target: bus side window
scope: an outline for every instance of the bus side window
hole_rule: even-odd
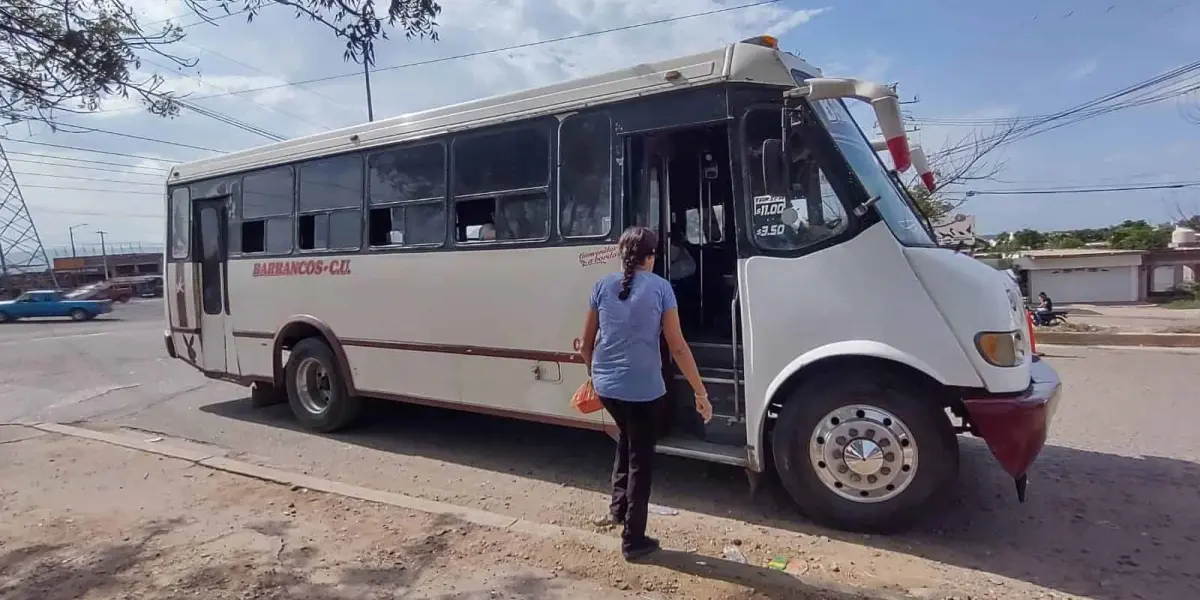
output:
[[[299,185],[297,235],[297,247],[302,250],[346,250],[359,248],[361,243],[363,192],[362,175],[362,157],[356,153],[332,158],[313,161],[301,165],[299,169]]]
[[[172,190],[170,197],[170,228],[171,258],[176,260],[188,258],[190,246],[190,236],[191,210],[189,190],[187,187],[179,187]]]
[[[565,238],[605,236],[610,232],[612,209],[611,184],[612,179],[611,134],[612,125],[606,112],[568,116],[559,126],[559,189],[558,198],[560,234]]]
[[[441,246],[445,240],[446,152],[444,143],[435,143],[389,150],[371,155],[368,159],[368,202],[370,209],[368,220],[369,245],[373,247],[414,246]]]
[[[455,241],[460,242],[543,240],[549,235],[549,217],[550,143],[548,122],[539,122],[516,128],[456,139],[453,145],[454,159],[453,166],[455,225]]]
[[[293,224],[293,172],[290,165],[249,174],[243,178],[240,214],[241,225],[239,250],[244,254],[259,253],[286,254],[292,250]]]

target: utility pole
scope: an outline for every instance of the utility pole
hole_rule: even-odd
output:
[[[373,43],[368,39],[363,47],[362,57],[368,117],[368,122],[373,122],[374,118],[370,74],[370,66],[373,59]]]
[[[363,61],[366,98],[368,117],[368,122],[373,122],[373,107],[370,74],[370,65],[365,55],[364,56]]]
[[[75,228],[83,227],[88,225],[87,223],[78,224],[69,226],[69,237],[70,241],[71,253],[72,258],[77,258],[75,243],[74,244],[73,232]]]
[[[109,272],[108,259],[106,250],[105,239],[107,232],[102,230],[95,232],[100,235],[104,274],[104,280],[109,281]]]

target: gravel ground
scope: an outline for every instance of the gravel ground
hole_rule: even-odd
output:
[[[6,491],[0,497],[0,597],[13,600],[80,600],[121,598],[222,600],[277,599],[337,600],[391,598],[454,600],[521,598],[544,600],[805,599],[851,600],[870,596],[849,595],[762,568],[692,554],[665,552],[646,565],[628,565],[611,554],[567,540],[537,538],[471,525],[446,516],[436,516],[253,480],[118,447],[9,426],[0,435],[9,459],[0,468]]]

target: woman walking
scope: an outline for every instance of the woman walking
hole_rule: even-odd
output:
[[[604,277],[593,288],[582,337],[581,354],[589,369],[596,392],[618,428],[617,452],[612,479],[612,499],[608,515],[600,520],[600,524],[623,525],[622,552],[626,560],[636,560],[659,549],[658,541],[645,535],[661,401],[666,394],[660,350],[660,338],[665,337],[672,356],[694,391],[696,409],[707,423],[713,411],[693,357],[681,331],[676,299],[670,283],[652,272],[658,240],[654,231],[644,227],[632,227],[624,232],[617,245],[624,270]]]

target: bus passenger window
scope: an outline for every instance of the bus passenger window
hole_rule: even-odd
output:
[[[357,249],[361,242],[361,213],[363,200],[362,179],[362,159],[357,153],[332,158],[313,161],[301,165],[298,205],[300,215],[297,224],[297,246],[303,250],[344,249]]]
[[[368,217],[368,243],[373,247],[404,246],[439,246],[444,243],[446,230],[445,197],[445,147],[441,142],[383,151],[370,156],[368,160],[368,191],[370,210]]]
[[[445,210],[442,201],[437,201],[372,209],[369,218],[369,236],[371,246],[422,246],[441,245],[445,238]]]
[[[562,121],[559,130],[559,188],[560,232],[563,237],[594,237],[608,234],[611,227],[612,202],[611,193],[611,124],[607,113],[571,115]]]
[[[454,234],[456,242],[512,241],[523,240],[534,241],[547,239],[549,232],[549,122],[544,121],[517,128],[456,139],[453,145],[454,157],[453,166],[455,225]]]
[[[261,253],[284,254],[292,251],[293,225],[293,172],[291,167],[282,167],[245,175],[242,184],[241,204],[236,213],[241,222],[239,246],[241,253]]]

